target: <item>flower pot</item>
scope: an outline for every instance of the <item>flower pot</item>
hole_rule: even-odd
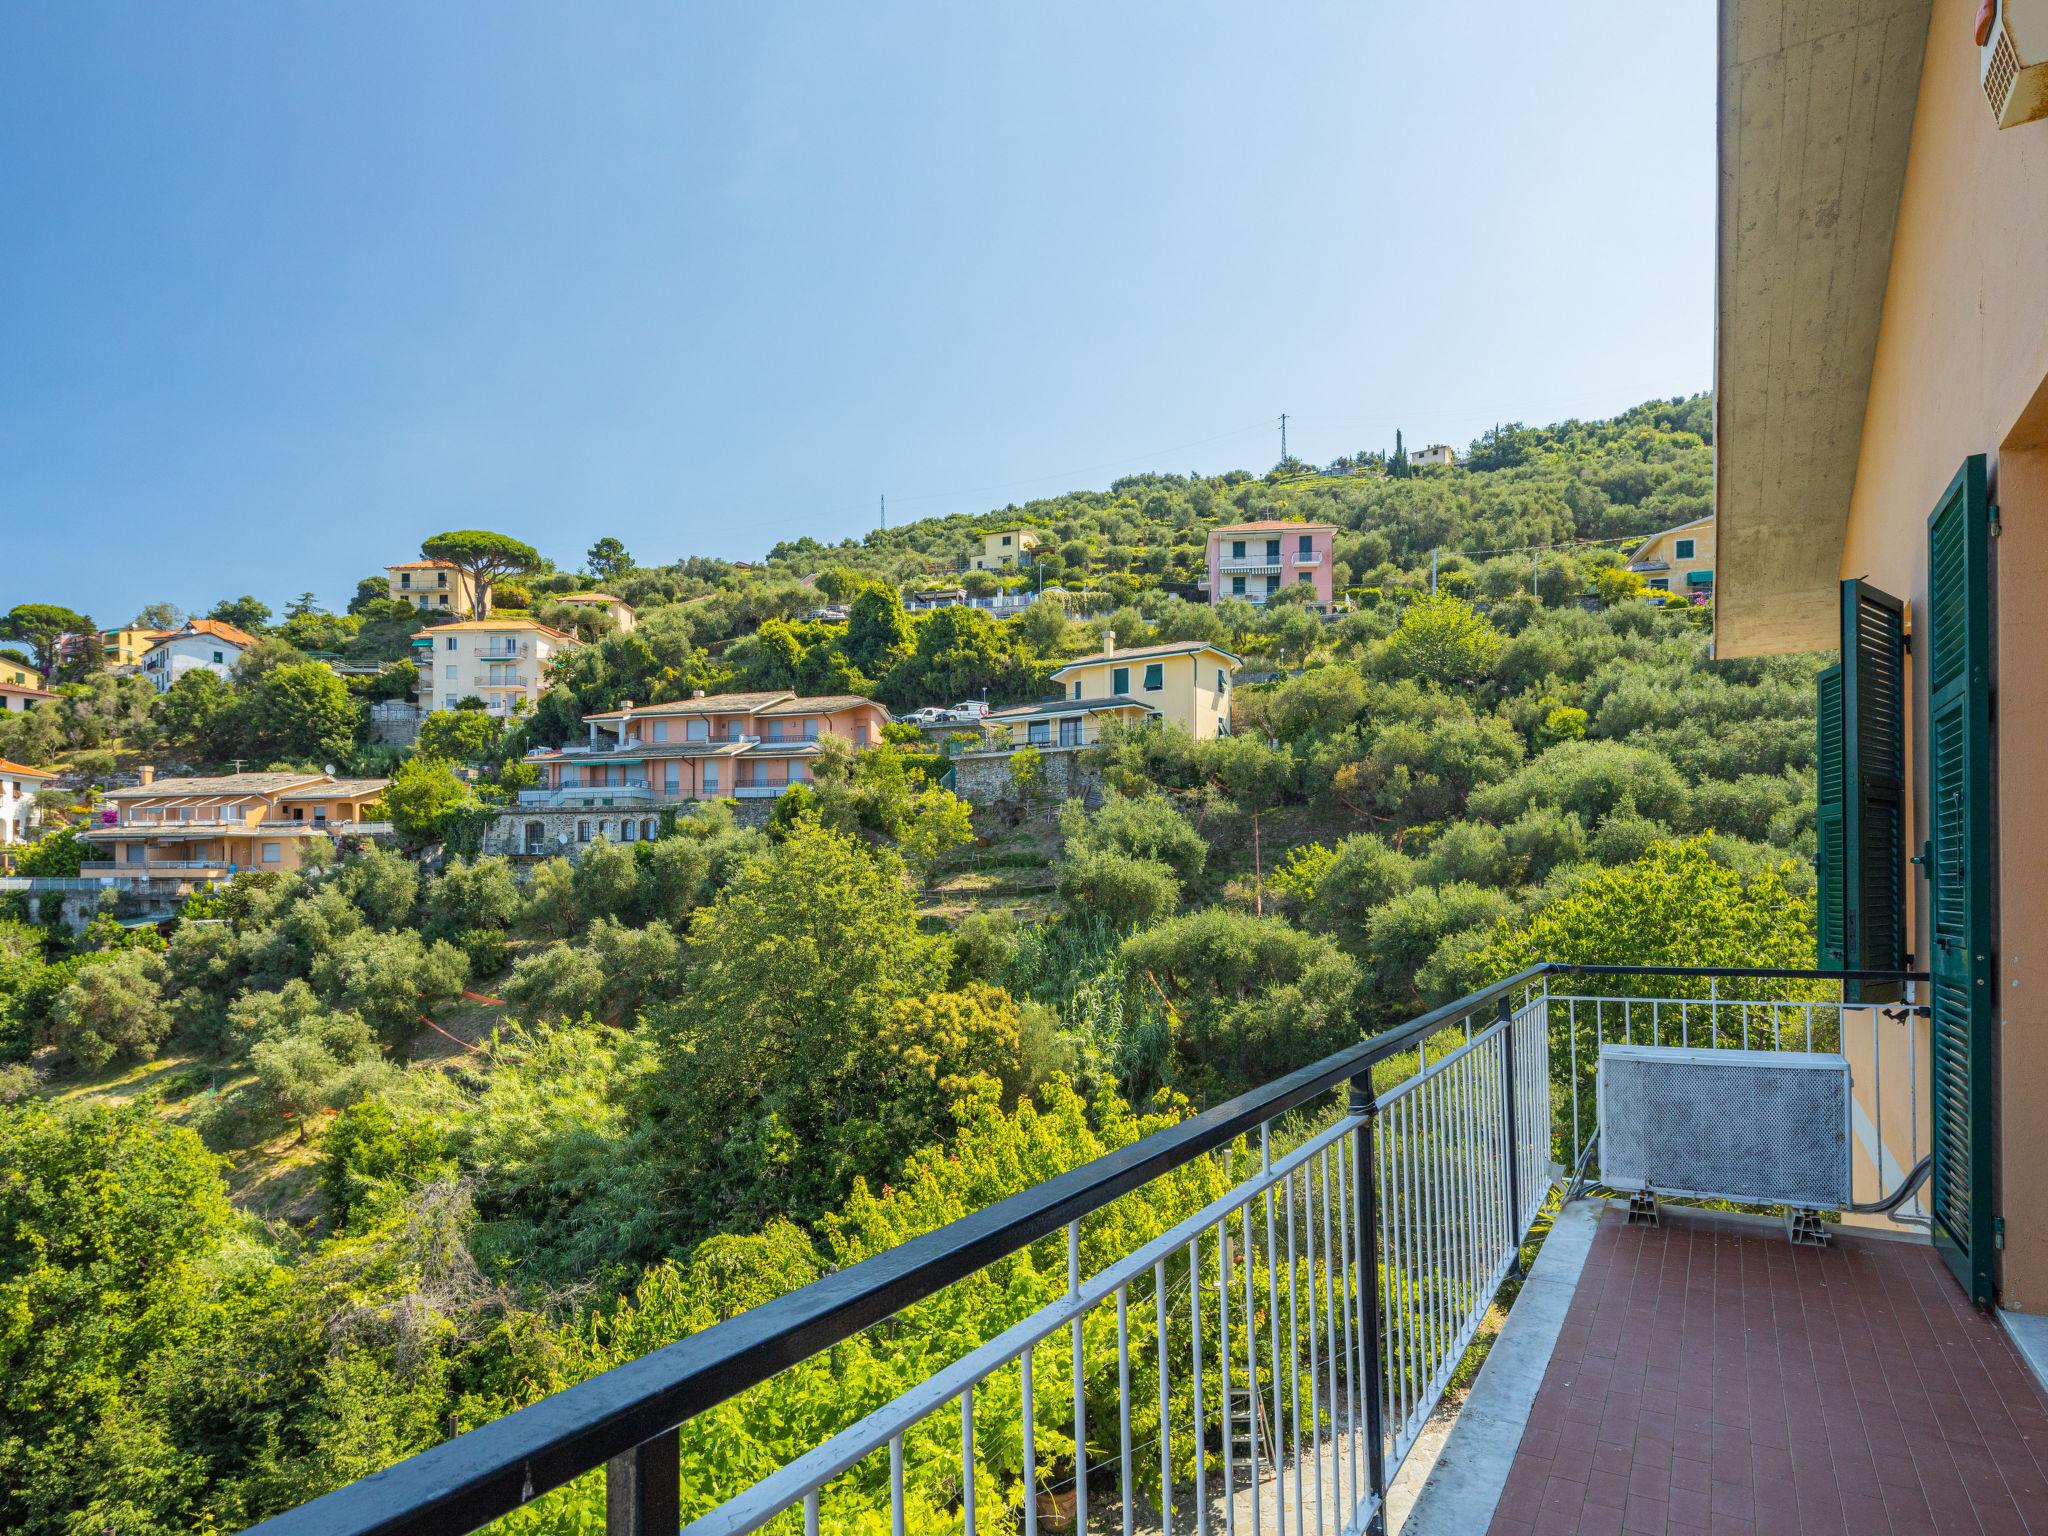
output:
[[[1077,1490],[1071,1487],[1058,1491],[1041,1491],[1036,1495],[1038,1524],[1042,1530],[1066,1531],[1074,1527],[1077,1509]]]

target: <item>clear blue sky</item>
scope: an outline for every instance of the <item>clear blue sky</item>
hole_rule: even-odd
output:
[[[122,4],[14,0],[0,9],[0,602],[59,600],[113,624],[156,598],[194,609],[247,590],[278,606],[306,587],[338,607],[356,583],[442,527],[497,527],[572,567],[597,535],[619,535],[640,560],[759,556],[779,537],[860,535],[887,491],[892,520],[998,506],[1143,469],[1267,468],[1283,410],[1298,457],[1470,437],[1495,421],[1597,415],[1711,381],[1713,18],[1711,5],[1053,4]]]

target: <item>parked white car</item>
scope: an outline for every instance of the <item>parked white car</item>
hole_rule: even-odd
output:
[[[938,725],[950,722],[954,717],[950,711],[934,706],[927,706],[898,717],[898,722],[924,727]]]
[[[985,701],[971,700],[956,704],[946,716],[950,720],[968,723],[978,722],[990,713],[990,707]]]

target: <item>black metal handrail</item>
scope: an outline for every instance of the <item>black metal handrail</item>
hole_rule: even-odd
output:
[[[1370,1070],[1534,981],[1558,974],[1693,976],[1749,979],[1922,982],[1927,972],[1762,968],[1600,965],[1543,962],[1074,1169],[702,1331],[542,1399],[255,1526],[249,1536],[372,1536],[470,1531],[575,1478],[670,1435],[678,1425],[1199,1157],[1347,1082],[1370,1081]],[[637,1493],[630,1475],[616,1478],[613,1495]],[[611,1528],[638,1529],[630,1519]]]

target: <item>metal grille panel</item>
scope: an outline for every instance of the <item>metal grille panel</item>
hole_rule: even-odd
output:
[[[1849,1074],[1845,1058],[1835,1054],[1603,1045],[1598,1066],[1601,1179],[1612,1188],[1833,1210],[1849,1204]]]

